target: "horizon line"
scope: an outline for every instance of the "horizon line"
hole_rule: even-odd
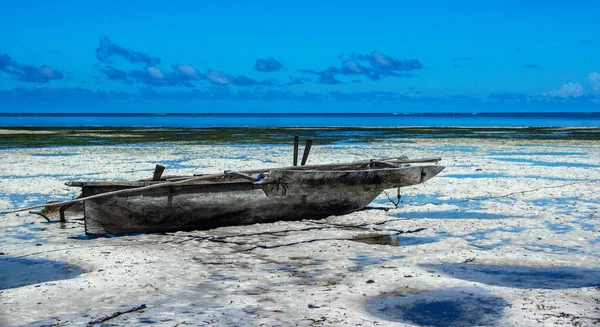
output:
[[[40,112],[0,112],[0,116],[79,116],[83,117],[88,116],[262,116],[266,115],[275,116],[384,116],[388,115],[407,116],[424,115],[422,116],[445,115],[492,115],[496,116],[515,115],[592,115],[600,114],[600,111],[575,111],[571,112],[563,111],[548,111],[538,112],[534,111],[520,112],[497,112],[483,111],[481,112],[155,112],[151,113],[137,112]]]

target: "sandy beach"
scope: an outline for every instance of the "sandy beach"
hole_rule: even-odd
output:
[[[400,203],[395,189],[382,194],[366,210],[325,219],[229,227],[203,231],[93,238],[85,236],[82,220],[72,219],[66,223],[48,222],[38,215],[23,213],[0,216],[0,326],[343,326],[592,326],[600,324],[600,141],[548,140],[411,138],[372,142],[314,145],[308,163],[332,163],[406,155],[410,157],[442,157],[440,164],[447,167],[440,175],[423,184],[400,189]],[[66,187],[64,182],[79,180],[132,180],[151,177],[155,163],[167,166],[166,174],[183,175],[290,165],[292,154],[291,145],[255,145],[230,143],[201,145],[169,144],[49,147],[0,149],[0,210],[74,198],[79,189]],[[102,322],[102,318],[129,310],[133,310]]]

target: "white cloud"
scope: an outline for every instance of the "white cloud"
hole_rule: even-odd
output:
[[[148,74],[148,75],[155,79],[164,79],[164,75],[160,70],[159,68],[151,66],[147,67],[146,66],[146,70]]]
[[[216,71],[210,70],[206,72],[206,76],[210,82],[211,82],[218,85],[225,85],[229,84],[233,81],[233,77],[232,76],[220,71]]]
[[[600,92],[600,73],[596,72],[591,72],[588,74],[588,78],[591,84],[594,91],[595,92]]]
[[[585,92],[581,84],[579,83],[568,83],[563,85],[558,89],[549,91],[543,94],[546,96],[556,97],[569,98],[571,97],[576,98],[582,96]]]
[[[342,69],[343,71],[347,71],[354,74],[360,74],[362,70],[361,69],[359,65],[354,61],[350,60],[347,60],[342,63]]]
[[[181,76],[186,78],[193,79],[201,79],[201,76],[191,65],[187,64],[178,64],[173,67]]]
[[[384,67],[387,67],[392,66],[392,61],[390,57],[386,55],[380,54],[379,52],[375,51],[373,51],[372,55],[375,61],[380,65]]]

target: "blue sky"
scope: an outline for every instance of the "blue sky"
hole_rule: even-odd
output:
[[[0,112],[86,112],[307,112],[311,111],[354,112],[600,111],[600,18],[600,1],[429,1],[424,3],[397,1],[131,1],[6,1],[0,2]]]

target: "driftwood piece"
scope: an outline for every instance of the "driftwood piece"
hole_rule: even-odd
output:
[[[119,311],[112,314],[89,322],[88,325],[89,326],[97,324],[102,323],[115,318],[121,315],[138,311],[148,308],[145,304],[141,304],[143,305],[138,306],[126,311]]]

